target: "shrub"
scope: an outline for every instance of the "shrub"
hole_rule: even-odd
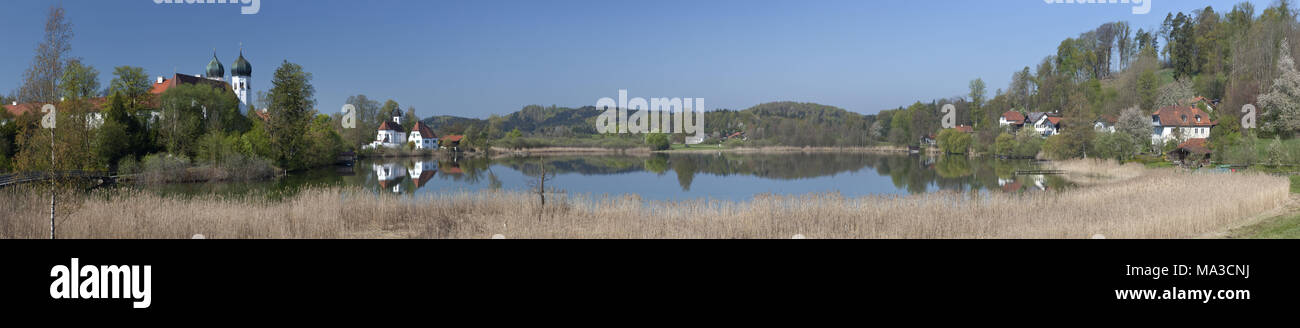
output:
[[[964,154],[970,151],[969,150],[972,142],[972,137],[970,134],[961,132],[954,129],[946,129],[941,132],[937,138],[938,146],[944,153],[951,154]]]
[[[671,143],[668,136],[666,134],[658,133],[651,133],[646,138],[646,144],[650,146],[651,150],[667,150],[671,148]]]
[[[1016,148],[1016,137],[1007,133],[1002,133],[997,138],[994,144],[994,153],[998,155],[1009,156],[1013,156]]]

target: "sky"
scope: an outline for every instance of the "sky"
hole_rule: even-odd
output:
[[[1009,84],[1012,73],[1055,53],[1060,41],[1112,21],[1129,21],[1135,30],[1157,28],[1168,12],[1189,12],[1209,5],[1223,13],[1242,0],[1219,1],[1151,0],[1150,14],[1133,15],[1134,4],[1049,4],[1042,0],[938,0],[766,1],[762,0],[626,1],[383,0],[373,1],[315,0],[261,0],[257,14],[242,15],[239,4],[159,4],[152,0],[45,0],[5,2],[0,34],[0,94],[17,89],[38,45],[48,8],[62,4],[75,33],[72,55],[99,69],[102,86],[107,86],[114,66],[142,66],[151,77],[201,73],[215,52],[228,71],[242,48],[253,67],[252,89],[268,91],[273,70],[285,61],[296,63],[312,74],[320,112],[338,112],[350,95],[363,94],[372,99],[393,99],[421,116],[450,115],[481,118],[513,112],[527,105],[589,106],[626,88],[630,97],[704,98],[706,109],[742,109],[772,101],[814,102],[868,114],[913,103],[968,94],[969,80],[983,78],[990,93]],[[1254,1],[1257,15],[1272,1]]]

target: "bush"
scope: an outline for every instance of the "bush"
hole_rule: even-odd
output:
[[[961,132],[954,129],[946,129],[941,132],[937,138],[938,146],[944,153],[951,154],[964,154],[968,153],[973,139],[970,134]]]
[[[666,134],[658,133],[651,133],[646,138],[646,144],[650,146],[651,150],[667,150],[671,148],[671,143],[669,138]]]
[[[139,163],[134,156],[126,156],[118,162],[117,167],[117,174],[121,175],[134,174],[140,173],[141,168]]]
[[[1002,133],[997,138],[994,144],[994,153],[997,155],[1010,156],[1014,156],[1014,152],[1016,147],[1016,137],[1007,133]]]

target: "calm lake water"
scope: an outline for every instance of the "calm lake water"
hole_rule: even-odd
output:
[[[452,159],[371,159],[358,161],[353,167],[339,167],[296,173],[276,181],[245,183],[180,184],[140,187],[148,190],[174,195],[267,193],[273,197],[290,195],[307,186],[358,186],[379,193],[416,194],[449,193],[490,189],[525,191],[534,189],[544,160],[548,175],[554,175],[546,183],[546,188],[573,194],[601,195],[636,194],[647,200],[677,200],[702,198],[744,201],[761,194],[797,194],[837,192],[846,196],[919,194],[944,190],[994,192],[1029,192],[1067,188],[1071,185],[1060,176],[1016,175],[1016,171],[1039,169],[1033,162],[989,159],[970,159],[958,156],[938,157],[862,154],[774,154],[676,153],[641,156],[612,155],[606,156],[570,156]]]

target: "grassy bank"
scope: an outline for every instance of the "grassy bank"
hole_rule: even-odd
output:
[[[317,189],[302,192],[293,198],[276,202],[254,195],[230,198],[203,196],[186,199],[169,198],[138,191],[111,190],[66,200],[58,228],[63,238],[186,238],[199,233],[211,238],[486,238],[499,233],[511,238],[789,238],[797,233],[812,238],[1088,238],[1100,233],[1110,238],[1190,238],[1228,229],[1284,203],[1290,187],[1286,179],[1253,174],[1191,174],[1170,170],[1150,170],[1137,167],[1106,168],[1103,164],[1089,164],[1115,174],[1112,181],[1060,193],[988,194],[954,193],[846,198],[832,193],[789,197],[761,196],[746,202],[715,201],[647,202],[635,196],[588,198],[550,197],[544,210],[533,194],[489,192],[434,196],[398,196],[353,189]],[[18,189],[0,190],[0,202],[9,207],[0,213],[0,238],[46,238],[48,231],[48,195]]]
[[[1300,239],[1300,176],[1290,176],[1290,190],[1292,194],[1292,200],[1283,211],[1283,214],[1266,219],[1256,224],[1236,229],[1229,234],[1230,238],[1243,239]]]

